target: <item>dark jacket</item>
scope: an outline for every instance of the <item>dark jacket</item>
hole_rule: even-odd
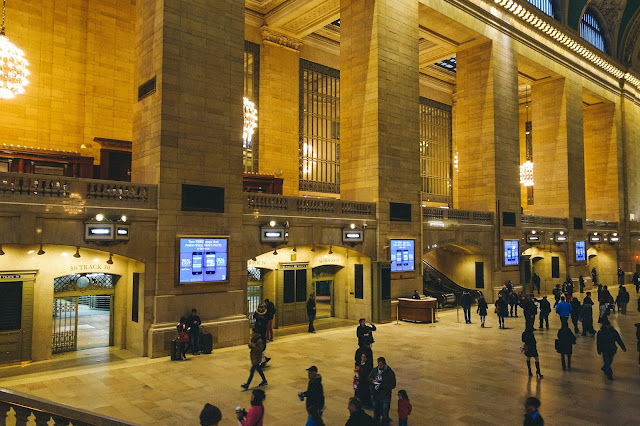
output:
[[[270,321],[275,317],[276,309],[276,308],[273,302],[271,301],[269,301],[266,306],[267,312],[267,320]]]
[[[391,368],[387,364],[381,374],[381,381],[378,386],[375,382],[376,382],[378,374],[378,368],[374,367],[369,376],[371,391],[373,398],[378,401],[387,400],[391,399],[392,390],[396,387],[396,379],[395,374]],[[375,389],[377,385],[378,389]]]
[[[254,327],[258,330],[259,333],[264,335],[266,332],[268,321],[267,310],[263,308],[259,308],[254,312],[253,316],[255,323]]]
[[[312,406],[316,407],[320,410],[324,407],[325,401],[323,392],[322,379],[321,375],[317,374],[314,378],[309,380],[307,389],[302,396],[306,397],[306,406],[307,410]]]
[[[500,298],[496,301],[496,305],[498,308],[498,315],[501,316],[508,316],[508,306],[507,302],[504,299]]]
[[[265,346],[263,338],[260,334],[258,337],[254,338],[249,345],[250,349],[251,349],[250,353],[250,357],[252,365],[259,365],[262,361],[262,354],[264,350]]]
[[[620,306],[624,303],[628,303],[630,299],[630,294],[623,288],[622,287],[616,299],[616,305]]]
[[[366,346],[374,342],[373,336],[372,332],[377,330],[376,329],[375,325],[368,326],[365,324],[364,326],[358,325],[357,330],[358,346]],[[364,335],[368,334],[368,336]]]
[[[544,425],[544,421],[542,417],[537,410],[535,413],[531,414],[525,414],[525,417],[523,425],[526,426],[540,426]]]
[[[361,346],[356,350],[354,359],[355,363],[355,366],[359,366],[361,362],[361,357],[363,353],[365,354],[367,358],[367,362],[366,363],[369,368],[369,372],[373,367],[373,353],[371,349],[367,346]]]
[[[576,342],[576,338],[572,331],[567,327],[562,327],[558,332],[557,337],[559,341],[558,344],[558,352],[562,354],[572,354],[572,347]]]
[[[472,298],[471,296],[467,291],[463,292],[460,299],[460,303],[463,308],[470,308],[472,304]]]
[[[307,314],[308,316],[312,316],[315,315],[316,310],[315,312],[316,304],[315,299],[313,299],[309,298],[306,303]]]
[[[585,296],[584,302],[582,305],[580,313],[580,321],[584,322],[588,322],[593,320],[592,310],[593,306],[593,302],[591,298],[586,298]]]
[[[531,300],[526,300],[522,303],[522,307],[524,312],[525,317],[534,317],[537,313],[537,307],[533,301]]]
[[[543,299],[539,301],[540,307],[540,315],[549,315],[551,312],[551,307],[550,303],[547,299]]]
[[[617,330],[616,330],[610,325],[603,325],[597,333],[597,350],[598,354],[605,353],[614,354],[617,352],[617,348],[616,343],[624,350],[626,351],[626,348]]]
[[[190,315],[187,319],[187,323],[186,323],[189,328],[190,335],[191,334],[199,334],[199,326],[201,325],[201,321],[199,316],[197,315]]]
[[[513,292],[509,295],[509,299],[508,301],[509,305],[515,305],[519,304],[518,296],[517,293]]]
[[[570,314],[572,318],[579,318],[580,313],[581,309],[581,305],[580,301],[576,298],[572,298],[570,305],[572,306],[573,310]]]
[[[478,302],[477,313],[481,316],[486,316],[487,314],[488,305],[485,299],[483,298],[482,298],[478,300]]]
[[[374,422],[373,418],[366,413],[362,410],[352,412],[348,420],[344,426],[374,426],[378,425]]]

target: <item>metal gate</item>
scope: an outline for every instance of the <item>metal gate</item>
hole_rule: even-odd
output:
[[[255,322],[253,316],[255,312],[262,300],[262,286],[248,286],[247,291],[248,303],[248,307],[247,316],[249,319],[251,327],[253,327]]]
[[[53,303],[53,319],[52,342],[52,353],[58,353],[70,351],[75,351],[77,347],[77,326],[78,318],[77,314],[78,308],[78,297],[72,297],[70,298],[54,298]]]

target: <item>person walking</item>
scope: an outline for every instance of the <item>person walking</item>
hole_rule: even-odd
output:
[[[541,280],[539,275],[536,273],[534,273],[532,279],[533,284],[536,290],[538,295],[540,295],[540,284]]]
[[[571,362],[572,348],[576,341],[576,337],[570,329],[568,323],[563,322],[561,327],[557,334],[556,347],[557,352],[561,354],[561,361],[563,370],[571,370]],[[565,364],[565,355],[567,359]]]
[[[562,288],[561,290],[560,284],[556,284],[556,285],[552,291],[553,296],[554,294],[555,302],[552,308],[556,308],[556,307],[560,301],[562,293]]]
[[[257,371],[262,379],[262,380],[259,386],[264,386],[268,384],[265,376],[262,370],[261,364],[263,352],[265,347],[262,335],[254,328],[252,332],[252,339],[248,346],[250,349],[250,359],[252,364],[249,377],[246,383],[245,383],[240,386],[246,390],[249,388],[255,372]]]
[[[178,339],[180,350],[181,360],[187,360],[186,353],[189,346],[189,339],[188,328],[186,323],[186,319],[184,317],[180,319],[180,323],[177,327],[178,335]]]
[[[573,309],[570,304],[565,301],[565,297],[561,295],[561,300],[556,307],[556,312],[559,316],[561,321],[564,322],[568,322],[569,318],[570,315],[573,310]]]
[[[526,328],[522,335],[522,341],[524,344],[522,350],[527,359],[526,361],[528,372],[529,377],[533,376],[531,369],[531,364],[530,359],[534,357],[536,369],[536,375],[539,380],[543,378],[540,369],[539,357],[537,349],[537,342],[534,335],[532,326],[531,328]]]
[[[626,347],[617,330],[614,329],[608,320],[602,324],[602,326],[598,332],[596,337],[597,349],[598,354],[601,354],[603,359],[603,367],[601,368],[609,380],[613,380],[613,373],[611,365],[617,350],[616,344],[620,346],[625,353],[626,351]]]
[[[392,390],[396,387],[396,376],[392,369],[387,365],[384,357],[379,357],[377,360],[378,364],[376,368],[373,369],[369,376],[369,381],[371,388],[373,409],[374,413],[373,417],[375,422],[379,423],[381,418],[388,418],[390,407]]]
[[[252,391],[251,398],[251,407],[248,412],[244,409],[236,409],[236,415],[240,425],[243,426],[263,426],[263,421],[265,412],[265,408],[262,403],[266,397],[265,392],[261,389],[256,389]]]
[[[608,317],[610,313],[609,304],[609,303],[604,300],[603,299],[600,303],[599,308],[599,316],[598,323],[603,324],[606,322],[609,322]]]
[[[481,295],[479,300],[478,301],[477,313],[480,317],[481,323],[481,327],[485,328],[485,321],[487,314],[488,305],[483,295]]]
[[[465,290],[462,294],[460,298],[460,303],[462,307],[464,313],[465,323],[470,324],[471,324],[471,312],[472,298],[469,292]]]
[[[598,281],[597,272],[595,267],[593,267],[591,271],[592,281],[592,285],[594,286],[598,285]]]
[[[345,424],[345,426],[378,426],[374,421],[372,417],[365,413],[363,409],[362,402],[356,397],[350,397],[348,404],[348,409],[350,413],[350,416],[348,420]]]
[[[313,324],[316,314],[316,304],[315,297],[314,293],[311,293],[306,303],[306,308],[309,321],[308,332],[311,333],[315,333],[315,329]]]
[[[356,364],[356,368],[358,372],[358,385],[355,391],[355,395],[362,403],[367,408],[371,407],[371,394],[369,384],[369,376],[373,368],[373,359],[368,357],[367,353],[361,352],[360,359]]]
[[[617,273],[618,279],[618,284],[620,285],[624,285],[625,274],[621,267],[618,267]]]
[[[581,276],[580,274],[579,279],[580,293],[584,293],[585,284],[585,280],[582,274]]]
[[[640,273],[637,271],[633,273],[632,280],[632,284],[634,284],[636,289],[636,293],[639,293],[640,291]]]
[[[320,374],[318,374],[318,370],[316,366],[313,365],[306,369],[309,379],[307,389],[305,392],[299,392],[298,394],[301,400],[306,399],[306,407],[307,411],[315,409],[321,414],[324,408],[325,401],[322,383],[322,378]]]
[[[253,315],[254,322],[254,326],[258,331],[261,335],[263,340],[265,344],[265,350],[266,348],[267,335],[268,321],[268,316],[266,307],[264,304],[260,304],[257,308]]]
[[[517,311],[518,311],[519,300],[517,292],[513,291],[509,294],[508,302],[510,310],[509,316],[512,317],[518,317]],[[515,310],[515,314],[514,316],[514,312]]]
[[[411,404],[408,396],[406,390],[398,390],[398,426],[408,426],[408,417],[411,413],[412,409],[412,405]]]
[[[371,347],[373,342],[374,344],[373,331],[376,331],[376,327],[372,322],[367,327],[365,318],[359,318],[359,324],[357,328],[356,333],[358,340],[358,346],[361,347],[366,346]]]
[[[529,329],[534,330],[535,317],[538,313],[538,309],[536,305],[533,300],[533,295],[527,294],[522,304],[523,314],[525,318],[525,329]]]
[[[620,313],[626,315],[627,311],[627,306],[630,300],[630,295],[629,293],[624,286],[620,286],[619,292],[616,298],[616,304]]]
[[[276,308],[274,303],[268,299],[265,299],[264,303],[266,307],[267,326],[266,331],[266,341],[274,341],[273,332],[273,321],[275,317],[276,312]]]
[[[547,297],[545,294],[542,299],[539,303],[540,307],[539,322],[539,329],[543,329],[543,322],[546,323],[546,329],[549,330],[549,316],[551,312],[551,307],[550,303],[547,299]]]
[[[539,412],[539,408],[541,404],[540,399],[533,397],[528,397],[525,402],[525,417],[523,425],[526,426],[540,426],[544,425],[544,421],[542,417]]]
[[[580,320],[582,323],[583,328],[582,335],[586,337],[586,333],[590,333],[592,336],[596,334],[596,332],[593,326],[593,314],[592,309],[594,304],[591,298],[591,292],[587,292],[582,304],[580,315]]]
[[[191,315],[187,319],[187,325],[189,328],[189,341],[191,349],[193,355],[200,354],[200,347],[199,349],[200,341],[200,330],[201,322],[200,318],[197,314],[197,311],[194,307],[191,311]]]
[[[498,298],[495,303],[495,312],[497,315],[499,323],[499,328],[504,329],[505,327],[504,317],[508,315],[508,305],[506,301],[502,298]]]
[[[575,333],[579,333],[578,322],[579,317],[581,308],[581,303],[578,298],[573,298],[570,303],[572,310],[570,314]]]

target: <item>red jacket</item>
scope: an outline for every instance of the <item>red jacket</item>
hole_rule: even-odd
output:
[[[407,419],[412,410],[412,406],[410,402],[410,400],[399,399],[398,402],[398,415],[399,419]]]

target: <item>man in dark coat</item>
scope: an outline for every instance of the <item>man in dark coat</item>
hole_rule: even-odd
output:
[[[372,417],[364,412],[362,403],[359,399],[355,397],[350,397],[348,404],[348,409],[350,413],[350,417],[344,426],[377,426]]]
[[[618,281],[619,285],[624,285],[624,282],[625,274],[621,267],[618,267],[617,276],[618,274]]]
[[[517,313],[519,302],[518,294],[514,291],[512,291],[509,296],[509,300],[508,301],[510,309],[510,313],[509,316],[512,317],[518,317]],[[514,309],[515,311],[515,316],[514,313]]]
[[[588,331],[592,336],[596,333],[593,327],[593,316],[592,309],[594,304],[591,298],[591,292],[587,292],[583,302],[580,314],[580,320],[583,325],[583,329],[582,334],[584,337]]]
[[[379,423],[381,418],[388,418],[391,401],[392,390],[396,387],[396,376],[392,369],[387,365],[384,357],[379,357],[377,368],[373,369],[369,376],[370,388],[372,396],[372,401],[374,409],[374,421]]]
[[[562,370],[571,370],[571,363],[572,347],[576,342],[576,338],[569,328],[568,323],[564,322],[563,321],[561,329],[558,331],[557,338],[557,350],[561,355]],[[565,364],[565,355],[567,359]]]
[[[634,284],[636,288],[636,293],[640,292],[640,275],[637,271],[635,272],[634,273],[632,279],[632,284]]]
[[[629,293],[624,286],[620,286],[619,293],[617,297],[616,298],[616,304],[618,307],[619,312],[626,315],[627,305],[629,303],[630,299],[630,295]]]
[[[191,315],[187,319],[187,325],[189,332],[189,342],[191,346],[191,350],[193,355],[198,354],[200,350],[199,345],[200,332],[199,328],[201,324],[201,320],[197,314],[197,311],[194,307],[191,311]]]
[[[315,329],[313,324],[316,314],[316,307],[315,294],[311,293],[306,303],[306,308],[309,321],[308,332],[313,333],[315,333]]]
[[[468,291],[464,291],[461,296],[460,299],[460,303],[463,309],[465,319],[465,323],[470,324],[471,324],[471,312],[472,298],[469,292]]]
[[[562,289],[560,288],[560,284],[556,284],[556,285],[552,291],[553,296],[554,294],[555,302],[553,306],[555,308],[558,304],[560,301],[560,300],[562,293]]]
[[[359,325],[357,329],[358,346],[361,347],[365,346],[369,346],[374,342],[373,333],[376,329],[375,325],[371,322],[368,327],[366,324],[365,318],[359,318]]]
[[[603,323],[601,328],[597,334],[597,352],[602,355],[603,361],[603,367],[601,368],[609,380],[613,380],[613,374],[611,366],[614,357],[617,351],[616,342],[626,353],[626,348],[617,330],[614,329],[608,320]]]
[[[540,294],[540,280],[541,282],[540,276],[536,273],[533,274],[532,281],[534,286],[538,294],[539,296]]]
[[[543,323],[547,322],[546,323],[546,329],[549,330],[549,321],[548,319],[551,312],[551,307],[550,303],[547,299],[546,294],[539,302],[540,307],[539,318],[539,329],[543,329]]]
[[[575,333],[579,333],[578,322],[580,315],[581,308],[581,304],[578,298],[573,298],[570,303],[570,304],[573,309],[570,314],[571,319],[574,327],[574,331]]]
[[[301,397],[306,398],[306,407],[308,412],[311,407],[316,407],[318,413],[321,413],[324,407],[325,401],[323,392],[322,379],[321,375],[318,374],[318,370],[316,366],[312,366],[307,369],[309,380],[307,390],[301,393]]]
[[[525,295],[525,299],[522,304],[523,312],[525,319],[525,329],[529,328],[534,329],[535,316],[537,315],[537,307],[533,301],[531,296],[528,294]]]
[[[267,326],[266,337],[268,341],[273,341],[273,321],[275,317],[276,309],[275,304],[271,301],[269,299],[265,299],[265,304],[267,312],[267,319],[268,321]]]
[[[598,281],[596,268],[595,267],[591,269],[592,283],[595,287],[595,285],[598,285]]]

